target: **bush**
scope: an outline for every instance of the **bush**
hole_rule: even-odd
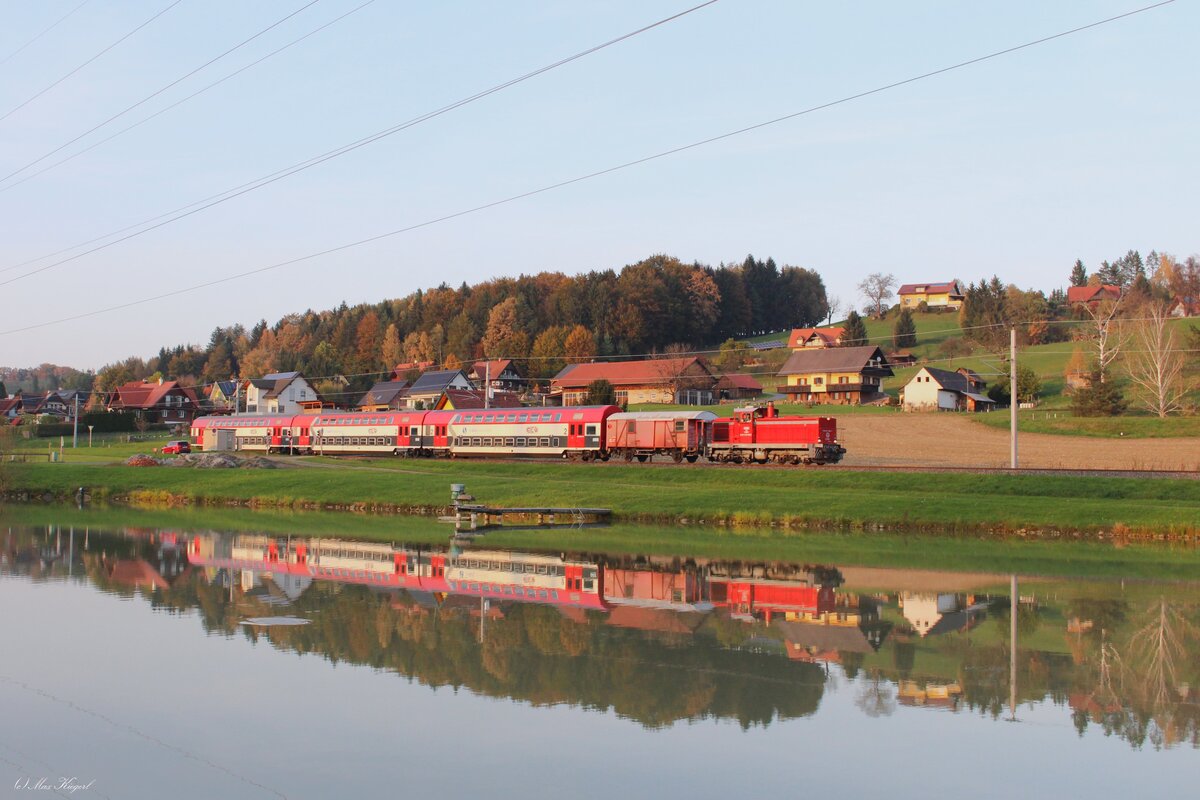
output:
[[[1102,372],[1095,367],[1088,376],[1089,386],[1077,388],[1072,396],[1072,410],[1075,415],[1083,417],[1115,416],[1123,413],[1127,408],[1127,404],[1121,391],[1113,381],[1102,382]]]

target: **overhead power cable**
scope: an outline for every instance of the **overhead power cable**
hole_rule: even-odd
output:
[[[2,66],[46,35],[63,22],[73,15],[91,0],[83,0],[64,15],[11,53],[0,60],[0,66]]]
[[[219,193],[146,220],[52,253],[1,269],[0,273],[15,269],[117,236],[144,226],[148,227],[72,256],[0,282],[2,286],[70,262],[156,229],[355,150],[489,96],[649,31],[716,3],[719,0],[707,0],[699,4],[635,30],[491,87],[319,155]],[[15,184],[0,189],[2,193]]]
[[[61,145],[12,172],[0,178],[0,182],[4,182],[36,165],[149,101],[211,65],[236,51],[314,5],[321,0],[310,0],[304,5],[246,39],[131,105]]]
[[[146,117],[55,162],[15,180],[0,188],[0,193],[6,192],[97,148],[183,104],[313,36],[374,3],[375,0],[366,1],[299,37],[173,103],[162,108]],[[144,223],[139,223],[120,230],[59,251],[0,270],[2,272],[63,253],[125,231]]]
[[[279,269],[337,253],[549,192],[747,133],[933,77],[1004,56],[1171,4],[1176,0],[1164,0],[1160,2],[997,51],[801,110],[637,159],[465,209],[301,256],[150,296],[64,317],[0,331],[0,335],[8,335],[78,320],[158,301]]]
[[[1,116],[0,123],[10,116],[62,83],[101,57],[181,3],[183,0],[176,0],[106,47],[49,85],[42,89]]]

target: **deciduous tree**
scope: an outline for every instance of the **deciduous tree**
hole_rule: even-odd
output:
[[[884,304],[894,296],[893,290],[897,284],[895,276],[891,274],[872,273],[857,285],[859,292],[870,301],[874,308],[874,315],[878,318],[882,318],[884,314]]]
[[[1174,332],[1169,326],[1169,318],[1165,305],[1158,303],[1148,303],[1142,309],[1143,318],[1133,328],[1132,340],[1133,346],[1127,360],[1129,376],[1135,388],[1134,393],[1142,405],[1161,419],[1181,408],[1185,393],[1182,375],[1184,360]]]

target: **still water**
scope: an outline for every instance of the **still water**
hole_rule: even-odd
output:
[[[909,797],[1194,796],[1200,779],[1200,583],[1084,580],[822,564],[502,551],[485,545],[406,545],[230,531],[42,526],[0,528],[0,776],[9,795],[118,798],[541,797],[702,797],[827,795]]]

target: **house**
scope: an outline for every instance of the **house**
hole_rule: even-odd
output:
[[[474,388],[470,381],[462,370],[435,370],[425,372],[418,377],[407,390],[406,401],[406,406],[411,409],[420,408],[431,409],[437,404],[443,393],[449,389],[470,390]]]
[[[252,414],[296,414],[311,410],[319,410],[324,404],[323,400],[300,372],[289,372],[268,374],[260,378],[249,380],[245,388],[246,393],[245,412]]]
[[[879,347],[867,345],[858,347],[808,348],[794,351],[777,374],[786,379],[786,384],[777,387],[777,391],[786,394],[792,402],[825,403],[856,405],[876,402],[887,398],[882,391],[882,378],[892,376],[893,372]]]
[[[793,329],[788,341],[788,347],[794,350],[809,347],[823,348],[828,347],[834,347],[840,345],[845,331],[844,327],[827,327],[825,328],[805,328]]]
[[[430,361],[419,361],[415,362],[406,362],[397,364],[392,371],[395,379],[403,379],[410,373],[416,372],[417,373],[423,372],[434,366],[434,362]]]
[[[18,418],[23,412],[23,402],[22,397],[19,393],[14,396],[7,398],[0,398],[0,420],[12,420]]]
[[[907,366],[914,365],[917,360],[915,356],[911,351],[905,350],[895,351],[886,355],[889,364],[895,366]]]
[[[719,376],[715,388],[719,399],[749,399],[756,398],[762,395],[763,391],[762,385],[750,375],[739,373],[730,373]]]
[[[408,407],[406,401],[406,396],[409,385],[406,380],[390,380],[375,383],[371,388],[358,402],[358,408],[363,411],[368,411],[372,412],[404,409]]]
[[[937,410],[951,411],[962,410],[974,412],[993,410],[995,402],[982,393],[986,385],[973,370],[962,368],[955,372],[924,366],[902,390],[901,403],[908,411]]]
[[[25,398],[23,402],[23,413],[38,416],[52,416],[68,420],[73,412],[73,400],[70,405],[62,398],[58,392],[48,391],[45,395],[35,398]]]
[[[461,410],[491,408],[520,408],[521,404],[519,397],[516,393],[507,391],[493,391],[485,404],[485,394],[483,390],[475,390],[447,389],[435,404],[435,410]]]
[[[1175,318],[1180,318],[1200,316],[1200,299],[1191,299],[1180,297],[1174,300],[1168,305],[1167,312],[1168,316]]]
[[[593,362],[568,365],[551,380],[551,397],[561,398],[562,405],[579,405],[586,404],[589,384],[603,379],[613,386],[617,404],[659,403],[682,403],[702,405],[713,403],[717,379],[702,360],[696,357],[681,357],[617,362]]]
[[[478,389],[482,389],[486,380],[490,381],[491,388],[509,391],[520,391],[525,385],[525,378],[516,367],[511,359],[500,359],[496,360],[475,362],[466,375]]]
[[[210,387],[208,398],[210,406],[213,410],[228,410],[236,412],[240,406],[241,392],[240,382],[235,380],[215,381]]]
[[[182,386],[176,381],[160,381],[155,382],[135,381],[118,386],[108,407],[109,411],[133,411],[149,421],[173,425],[187,425],[195,415],[199,405],[198,399],[192,388]]]
[[[961,284],[957,279],[948,282],[934,283],[923,283],[905,284],[900,287],[898,294],[902,308],[916,309],[921,303],[925,303],[929,309],[938,309],[957,310],[961,308],[965,300],[965,293]]]
[[[1084,305],[1094,307],[1104,301],[1118,301],[1122,294],[1121,286],[1106,284],[1099,284],[1092,286],[1070,286],[1067,291],[1067,301],[1069,306]]]

